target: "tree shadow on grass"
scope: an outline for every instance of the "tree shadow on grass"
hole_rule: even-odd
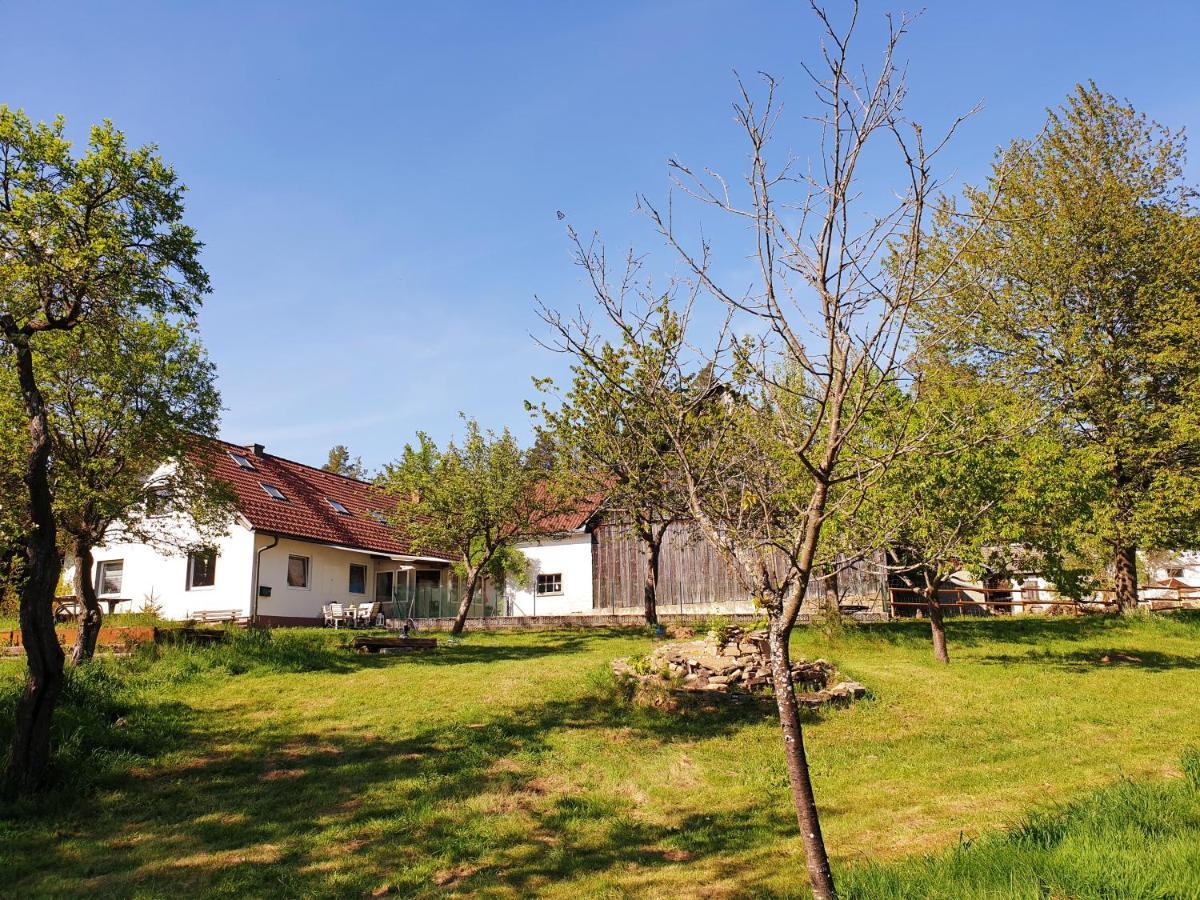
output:
[[[1049,641],[1093,641],[1103,635],[1123,633],[1142,624],[1141,620],[1112,615],[1096,615],[1078,616],[958,616],[946,618],[947,639],[952,648],[956,646],[968,648],[1006,643],[1025,644],[1043,644]],[[923,648],[930,644],[930,626],[927,619],[907,619],[860,625],[851,634],[903,648]],[[1181,611],[1170,615],[1165,621],[1196,628],[1200,637],[1200,615]]]
[[[1107,669],[1141,669],[1155,672],[1200,669],[1200,658],[1137,648],[1117,649],[1097,649],[1061,652],[1030,650],[1023,654],[995,654],[977,658],[979,662],[1008,665],[1017,664],[1031,664],[1073,672],[1089,672]]]
[[[767,803],[658,822],[637,815],[639,800],[618,791],[599,791],[542,767],[566,732],[585,731],[606,742],[643,740],[686,741],[727,734],[764,718],[762,704],[731,704],[715,709],[668,712],[634,706],[598,688],[582,697],[537,703],[471,723],[440,725],[395,738],[361,732],[279,733],[236,730],[216,712],[193,712],[190,727],[165,746],[178,750],[180,736],[191,742],[192,751],[181,761],[172,756],[104,777],[96,794],[67,804],[45,804],[0,828],[0,859],[6,860],[8,888],[31,895],[52,882],[62,891],[110,895],[173,893],[340,896],[369,893],[384,886],[408,896],[495,890],[525,894],[547,884],[577,877],[617,877],[633,867],[644,870],[683,865],[728,868],[720,857],[772,844],[793,834],[795,825]],[[156,722],[153,708],[128,713]]]

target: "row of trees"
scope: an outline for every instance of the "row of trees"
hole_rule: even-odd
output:
[[[553,397],[536,408],[567,469],[590,488],[603,489],[645,543],[647,618],[652,621],[657,542],[667,524],[687,519],[719,550],[766,616],[776,699],[811,884],[817,897],[835,897],[789,672],[789,636],[811,588],[847,562],[888,553],[888,572],[905,580],[928,606],[935,657],[950,660],[937,587],[957,570],[1038,571],[1075,595],[1107,585],[1122,612],[1136,608],[1138,549],[1197,546],[1200,466],[1200,242],[1193,190],[1183,181],[1183,139],[1092,84],[1080,85],[1036,139],[1015,141],[998,152],[986,183],[950,197],[932,171],[960,119],[936,140],[904,115],[905,85],[894,55],[909,22],[892,18],[881,61],[873,70],[852,58],[858,6],[842,28],[816,7],[825,32],[820,71],[808,69],[817,100],[818,148],[804,169],[771,150],[782,128],[777,84],[768,77],[761,92],[741,86],[734,116],[748,143],[750,167],[740,182],[672,160],[675,191],[731,217],[750,231],[749,249],[692,241],[677,227],[673,204],[639,203],[680,265],[665,290],[644,275],[642,257],[632,254],[611,268],[602,245],[569,233],[596,304],[569,316],[543,307],[556,347],[572,357],[570,385],[539,384]],[[688,339],[688,325],[698,304],[714,300],[726,311],[726,327],[699,350]],[[896,178],[882,195],[858,171],[868,153],[876,166],[891,150]],[[726,263],[750,256],[757,271],[750,287],[725,283]]]

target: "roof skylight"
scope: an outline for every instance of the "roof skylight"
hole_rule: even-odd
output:
[[[232,451],[228,451],[229,455],[240,468],[252,471],[256,469],[247,456]]]
[[[266,493],[274,499],[280,501],[286,501],[286,497],[280,489],[274,485],[262,482],[260,482],[260,485]]]
[[[338,513],[342,515],[351,515],[350,510],[343,504],[339,501],[331,498],[326,498],[327,501],[332,508]]]

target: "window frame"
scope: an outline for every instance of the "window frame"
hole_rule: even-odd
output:
[[[1182,579],[1186,568],[1182,566],[1171,566],[1169,567],[1165,567],[1167,578],[1173,578]]]
[[[227,451],[228,454],[239,468],[248,471],[258,471],[248,456],[244,454],[231,451]]]
[[[367,565],[359,563],[349,563],[348,588],[348,594],[358,596],[366,596],[367,592],[367,582],[369,573]],[[362,589],[358,591],[353,590],[353,574],[355,569],[361,569],[362,573]]]
[[[277,502],[288,502],[287,497],[279,487],[270,483],[259,481],[260,486],[269,497]]]
[[[535,581],[535,595],[539,597],[552,596],[559,596],[563,595],[563,572],[555,572],[553,573],[537,573]],[[557,579],[557,590],[543,590],[543,579]]]
[[[311,557],[299,554],[289,554],[288,559],[287,568],[285,574],[285,584],[289,589],[300,590],[312,590],[312,572]],[[305,560],[305,584],[301,585],[292,584],[291,579],[291,563],[293,559]]]
[[[351,511],[342,502],[326,496],[326,501],[333,510],[340,515],[348,516],[352,516]]]
[[[96,579],[95,583],[98,597],[119,597],[123,591],[124,558],[97,561]],[[115,591],[105,591],[105,582],[108,568],[115,564],[120,565],[120,583]]]
[[[216,567],[219,556],[218,549],[214,547],[198,552],[189,552],[187,559],[187,569],[185,590],[189,591],[202,590],[210,590],[215,589]],[[198,556],[210,554],[212,558],[211,573],[211,582],[207,584],[195,584],[195,563]]]

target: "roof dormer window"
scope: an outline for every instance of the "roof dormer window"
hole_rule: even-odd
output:
[[[260,485],[269,496],[278,501],[286,501],[286,497],[280,489],[274,485],[262,482],[260,482]]]
[[[352,514],[347,507],[339,501],[331,498],[326,498],[329,505],[339,514],[348,516]]]
[[[247,456],[232,451],[228,451],[228,454],[239,467],[246,470],[254,471],[256,469]]]

